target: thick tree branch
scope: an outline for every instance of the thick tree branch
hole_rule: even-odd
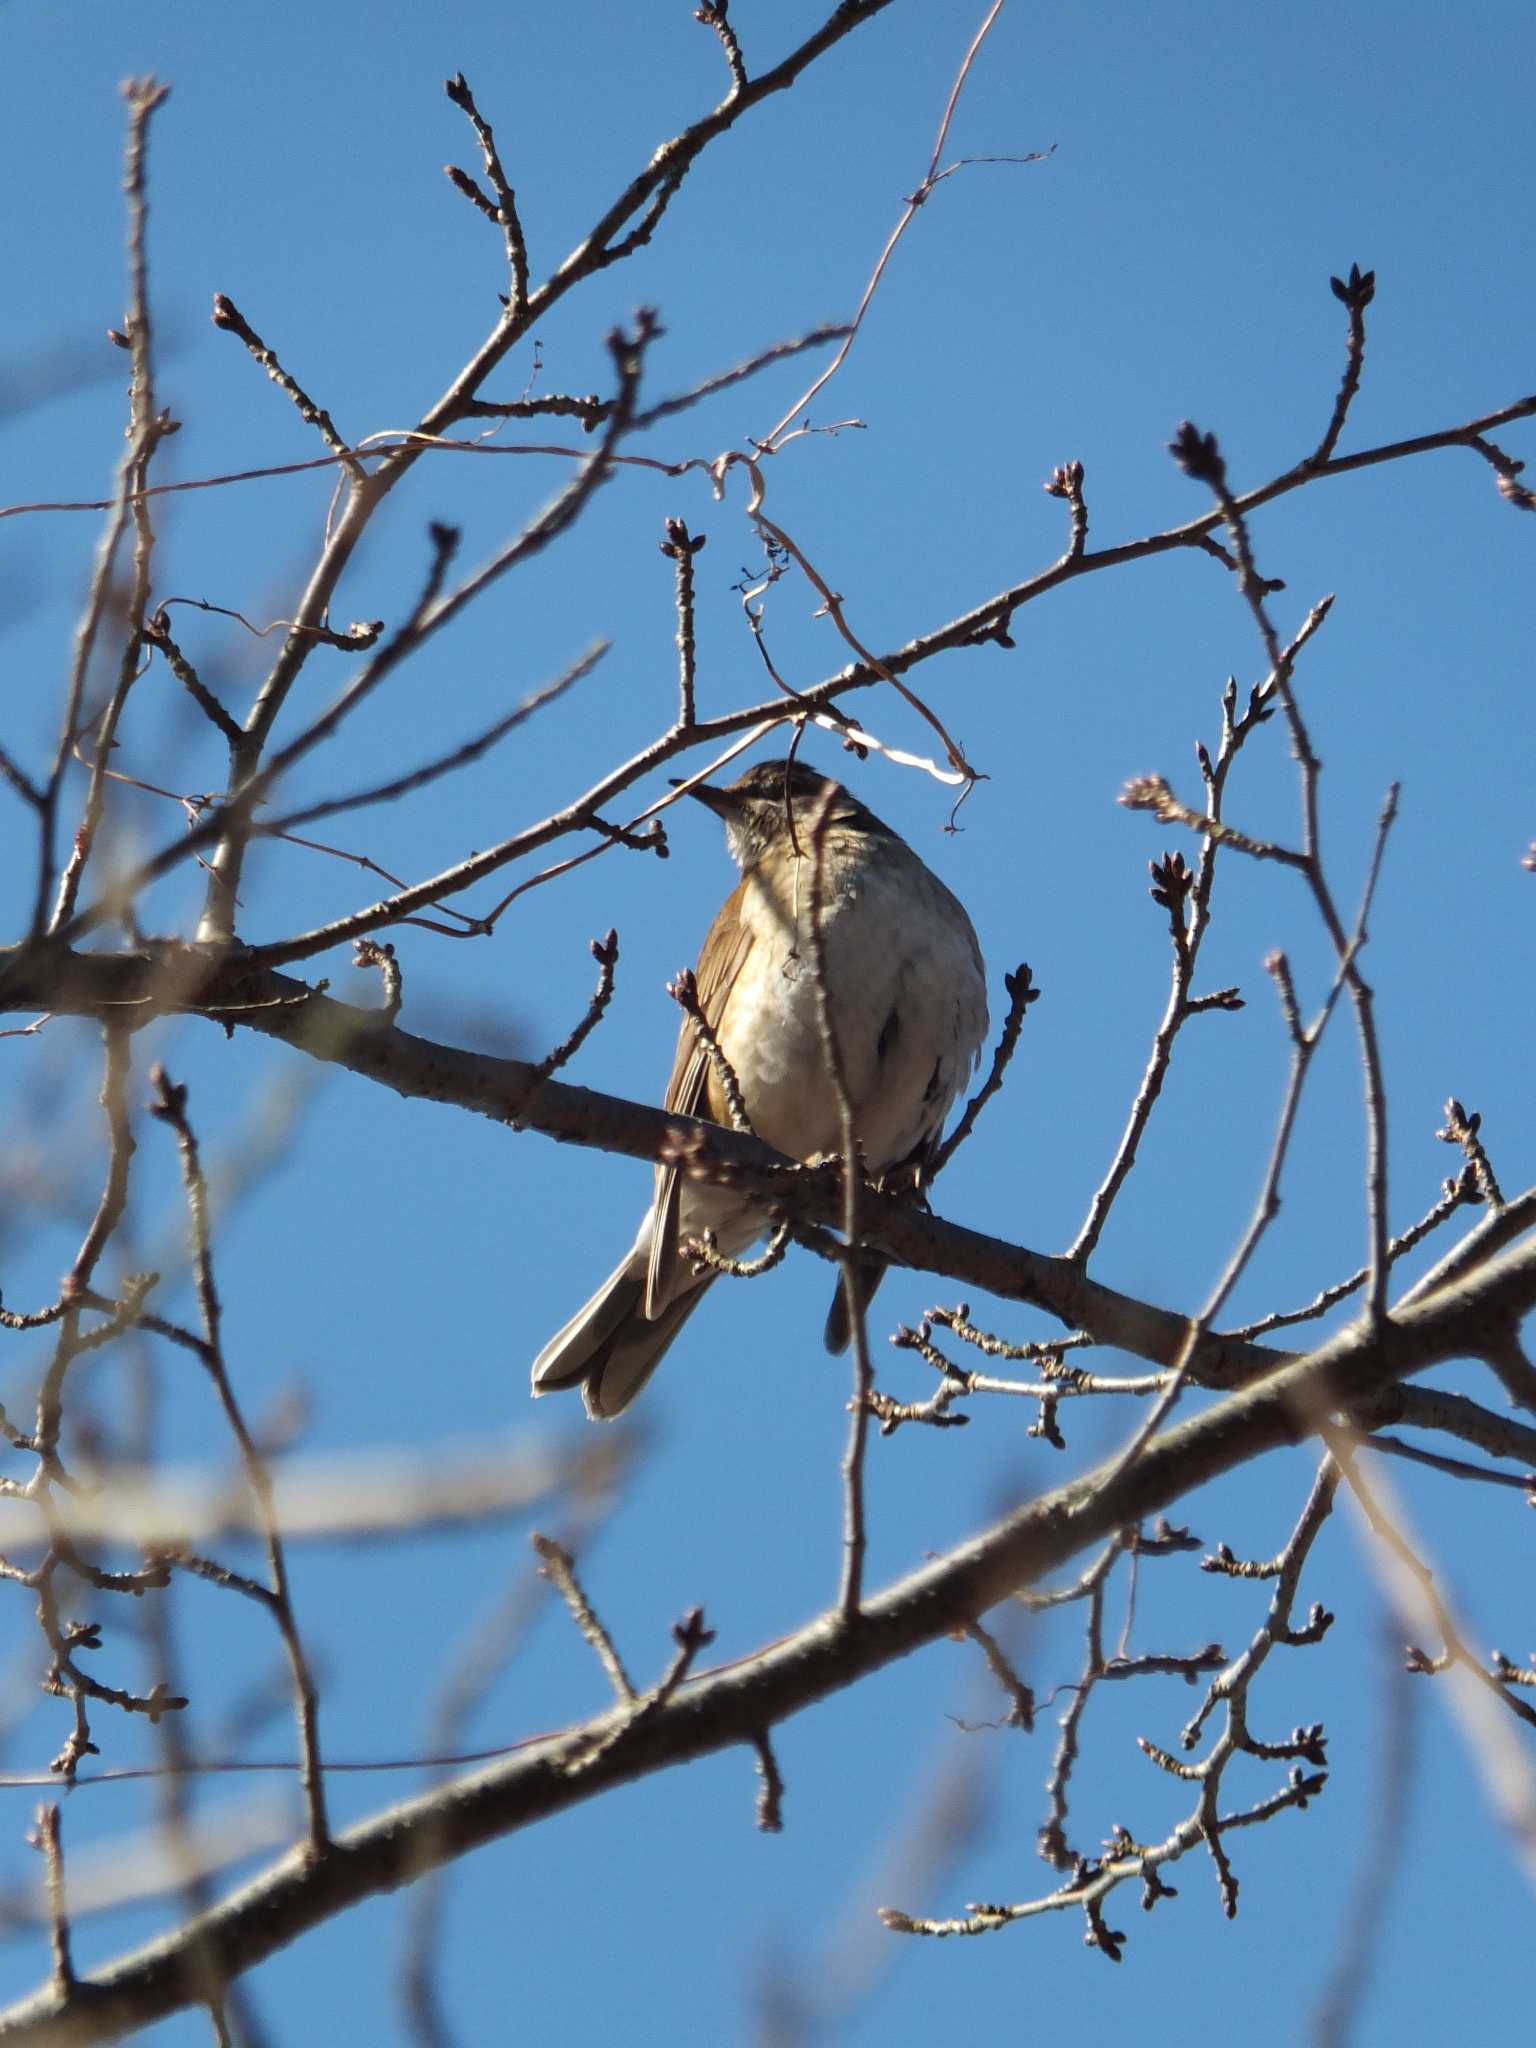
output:
[[[722,1173],[798,1219],[837,1229],[842,1219],[841,1190],[829,1179],[789,1162],[749,1135],[548,1078],[529,1100],[537,1065],[458,1049],[402,1031],[379,1012],[340,1002],[289,976],[252,966],[247,957],[169,945],[135,955],[80,954],[47,945],[0,950],[0,984],[10,1010],[86,1016],[139,1026],[158,1014],[198,1014],[224,1026],[242,1025],[409,1097],[446,1103],[570,1143],[649,1162],[678,1160],[684,1171],[710,1176]],[[1185,1315],[1132,1298],[1089,1279],[1068,1258],[1048,1256],[929,1215],[870,1186],[861,1201],[861,1238],[897,1266],[935,1273],[1041,1309],[1067,1326],[1162,1366],[1183,1357],[1190,1327]],[[1192,1352],[1186,1378],[1209,1388],[1243,1386],[1295,1355],[1218,1333],[1207,1333]],[[1478,1226],[1487,1246],[1476,1264],[1450,1253],[1439,1269],[1448,1282],[1475,1270],[1520,1227],[1536,1222],[1536,1191],[1515,1197],[1501,1215],[1498,1234]],[[1503,1340],[1503,1330],[1487,1334],[1489,1346]]]
[[[841,1190],[830,1180],[791,1163],[751,1136],[541,1076],[538,1066],[436,1043],[399,1029],[379,1012],[339,1002],[293,978],[252,966],[242,956],[168,946],[151,955],[93,955],[54,950],[0,949],[0,979],[10,1009],[94,1016],[139,1026],[158,1014],[198,1014],[224,1026],[245,1026],[413,1098],[437,1101],[541,1132],[548,1137],[649,1162],[677,1158],[686,1172],[730,1175],[797,1219],[838,1229],[843,1217]],[[933,1272],[1042,1309],[1069,1326],[1161,1365],[1180,1357],[1189,1330],[1185,1316],[1135,1300],[1087,1278],[1076,1265],[940,1220],[870,1186],[861,1203],[861,1237],[893,1264]],[[1251,1380],[1293,1354],[1222,1336],[1208,1336],[1193,1355],[1190,1376],[1203,1385],[1232,1386]]]
[[[213,1958],[222,1976],[233,1978],[339,1911],[482,1844],[640,1777],[738,1743],[753,1743],[771,1726],[959,1627],[1117,1531],[1166,1507],[1194,1487],[1310,1432],[1328,1413],[1358,1405],[1386,1383],[1449,1358],[1479,1352],[1493,1331],[1536,1301],[1536,1245],[1501,1254],[1478,1274],[1400,1310],[1385,1327],[1362,1319],[1310,1354],[1152,1440],[1130,1468],[1115,1471],[1116,1460],[1026,1504],[986,1531],[864,1601],[858,1630],[848,1631],[831,1612],[748,1659],[691,1680],[644,1718],[613,1707],[580,1727],[536,1740],[505,1760],[347,1829],[317,1861],[295,1851],[205,1915],[68,1988],[53,1982],[0,2015],[0,2040],[25,2040],[35,2048],[100,2041],[174,2011],[196,1996],[192,1954]],[[563,1767],[576,1743],[595,1752],[588,1768],[574,1774]]]

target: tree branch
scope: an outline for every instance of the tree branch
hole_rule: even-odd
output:
[[[1025,1504],[983,1533],[863,1601],[856,1631],[828,1613],[758,1654],[685,1683],[643,1718],[614,1707],[577,1728],[537,1739],[504,1761],[392,1808],[343,1832],[318,1861],[294,1851],[208,1913],[66,1989],[52,1982],[0,2015],[0,2037],[38,2048],[106,2039],[176,2010],[195,1996],[194,1949],[233,1978],[341,1910],[482,1844],[653,1772],[741,1743],[925,1644],[969,1624],[1002,1598],[1220,1474],[1304,1435],[1329,1412],[1354,1406],[1388,1380],[1478,1348],[1487,1328],[1536,1301],[1536,1246],[1500,1255],[1473,1278],[1399,1310],[1385,1327],[1364,1318],[1309,1355],[1155,1438],[1131,1467],[1106,1478],[1115,1461]],[[595,1752],[587,1768],[573,1774],[564,1767],[577,1742]]]

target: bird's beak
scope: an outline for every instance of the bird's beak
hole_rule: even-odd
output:
[[[684,793],[700,801],[725,823],[729,823],[740,815],[740,800],[731,792],[701,782],[686,788]],[[673,787],[682,787],[679,779],[674,779]]]

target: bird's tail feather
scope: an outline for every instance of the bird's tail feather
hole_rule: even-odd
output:
[[[852,1337],[852,1328],[848,1313],[846,1291],[840,1281],[834,1293],[824,1329],[824,1344],[829,1353],[837,1354],[845,1351]],[[859,1260],[858,1274],[861,1299],[866,1311],[887,1269],[888,1261],[873,1255]]]
[[[580,1384],[587,1413],[594,1419],[610,1419],[621,1413],[636,1397],[680,1331],[709,1284],[708,1279],[672,1300],[655,1320],[645,1319],[646,1258],[632,1251],[591,1298],[545,1345],[531,1367],[534,1397]]]

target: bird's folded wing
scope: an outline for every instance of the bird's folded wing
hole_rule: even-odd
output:
[[[733,913],[739,888],[725,907],[710,934],[698,971],[698,994],[701,1011],[718,1037],[729,998],[752,948],[752,935]],[[678,1251],[681,1183],[675,1167],[657,1167],[651,1244],[643,1312],[652,1320],[661,1314],[679,1290]],[[725,1122],[723,1095],[708,1056],[689,1017],[683,1018],[673,1068],[664,1099],[665,1110]],[[728,933],[724,944],[712,943]]]

